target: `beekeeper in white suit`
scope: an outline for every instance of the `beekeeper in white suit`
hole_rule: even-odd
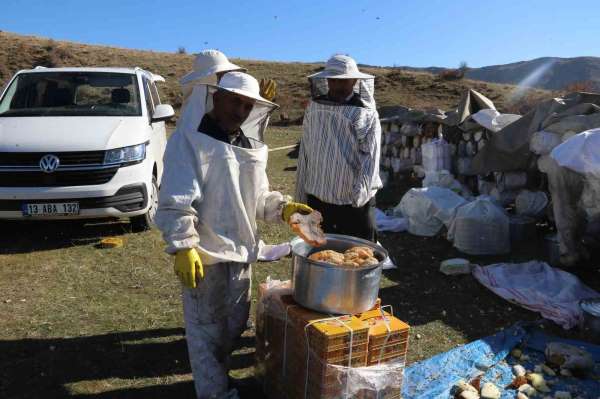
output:
[[[268,149],[262,142],[268,116],[277,106],[261,96],[258,82],[250,75],[240,72],[229,72],[222,76],[218,84],[206,84],[206,112],[197,127],[187,121],[179,124],[176,132],[169,140],[165,156],[165,167],[156,218],[156,222],[167,244],[167,252],[175,255],[174,270],[183,283],[184,316],[189,354],[198,398],[234,398],[238,395],[228,387],[228,359],[234,342],[246,328],[249,312],[251,264],[257,260],[259,245],[256,220],[261,219],[271,222],[289,221],[289,217],[296,212],[306,213],[312,211],[308,206],[290,201],[280,193],[270,191],[266,171]],[[188,112],[181,118],[198,118]]]

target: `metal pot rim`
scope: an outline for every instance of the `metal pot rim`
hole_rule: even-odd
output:
[[[386,258],[389,256],[387,251],[380,245],[367,240],[351,236],[336,234],[325,234],[326,238],[346,242],[355,246],[366,246],[376,251],[383,259],[375,265],[371,265],[358,267],[346,268],[341,267],[324,262],[315,261],[295,251],[295,248],[299,245],[309,245],[302,238],[298,237],[294,238],[290,243],[291,245],[292,255],[303,259],[312,265],[325,268],[340,269],[351,271],[361,271],[381,267]],[[327,244],[322,247],[325,251],[327,248]],[[320,247],[312,247],[317,249]]]

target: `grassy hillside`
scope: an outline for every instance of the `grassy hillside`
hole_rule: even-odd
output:
[[[164,101],[172,104],[178,110],[182,100],[177,80],[192,68],[194,55],[134,50],[102,46],[88,45],[9,33],[0,31],[0,82],[5,83],[16,70],[42,65],[47,66],[99,66],[142,67],[165,77],[166,83],[161,85],[161,93]],[[474,88],[493,100],[501,110],[512,107],[508,99],[513,86],[494,84],[468,80],[445,81],[434,75],[427,73],[404,71],[392,68],[371,68],[363,69],[376,76],[376,99],[379,106],[390,105],[402,105],[415,108],[437,107],[446,110],[456,106],[463,91],[468,88]],[[318,64],[271,62],[233,59],[233,61],[247,68],[257,78],[267,77],[274,78],[280,87],[277,101],[281,106],[281,113],[285,113],[292,120],[301,117],[304,105],[309,95],[309,88],[306,76],[323,66]],[[536,91],[535,97],[547,96],[547,93]],[[279,116],[275,115],[274,121],[279,120]]]
[[[569,58],[545,57],[531,60],[502,65],[487,66],[482,68],[475,68],[468,71],[466,75],[474,79],[511,84],[516,84],[529,78],[528,85],[553,90],[565,89],[574,84],[586,82],[587,89],[596,91],[600,90],[600,57],[581,57]]]

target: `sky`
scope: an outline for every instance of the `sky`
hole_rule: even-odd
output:
[[[127,0],[1,0],[0,30],[17,33],[85,43],[147,50],[175,52],[182,46],[190,54],[208,48],[217,48],[231,58],[286,61],[323,61],[333,54],[342,53],[350,55],[360,63],[380,66],[457,67],[463,60],[471,67],[502,64],[548,56],[568,57],[581,56],[600,56],[600,0],[505,0],[501,1],[471,0],[320,0],[191,1]]]

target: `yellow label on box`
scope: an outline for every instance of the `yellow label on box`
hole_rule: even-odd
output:
[[[390,332],[400,332],[407,331],[411,328],[409,325],[386,312],[383,312],[379,309],[363,312],[360,316],[360,320],[366,323],[369,327],[369,336],[375,336],[386,335]]]
[[[319,332],[327,336],[333,336],[349,334],[355,334],[368,329],[368,325],[364,322],[354,316],[342,316],[335,319],[327,320],[316,322],[311,325]]]

